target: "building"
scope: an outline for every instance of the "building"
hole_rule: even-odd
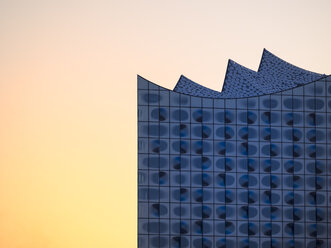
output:
[[[258,72],[252,71],[230,60],[228,66],[223,89],[219,92],[203,87],[182,75],[173,91],[166,89],[138,76],[138,247],[150,248],[155,247],[215,247],[219,248],[232,247],[248,248],[293,247],[331,247],[331,81],[331,77],[303,70],[280,59],[264,49]]]

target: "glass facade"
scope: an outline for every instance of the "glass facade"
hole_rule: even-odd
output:
[[[194,247],[199,248],[215,247],[219,248],[232,247],[261,247],[265,248],[276,247],[331,247],[331,184],[331,76],[309,83],[275,93],[249,97],[233,98],[209,98],[174,92],[156,85],[138,76],[138,247]]]

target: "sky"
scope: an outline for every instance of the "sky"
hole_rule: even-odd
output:
[[[137,74],[164,87],[172,89],[182,74],[199,83],[215,90],[221,90],[228,59],[233,60],[253,70],[257,70],[263,47],[294,65],[319,73],[331,74],[331,0],[281,0],[277,1],[265,0],[228,0],[169,0],[165,1],[153,0],[97,0],[91,1],[79,0],[33,0],[29,1],[0,0],[0,216],[0,247],[13,248],[83,248],[135,247],[137,243],[137,87]]]

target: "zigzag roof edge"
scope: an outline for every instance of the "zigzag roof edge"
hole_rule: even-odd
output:
[[[326,76],[325,74],[321,74],[302,69],[276,56],[264,48],[262,54],[258,71],[253,70],[241,65],[230,59],[228,61],[225,77],[222,89],[220,92],[205,87],[193,81],[182,75],[174,88],[175,92],[183,93],[197,96],[219,98],[227,98],[246,97],[266,94],[275,93],[314,81]]]

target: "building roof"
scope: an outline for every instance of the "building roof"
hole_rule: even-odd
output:
[[[196,96],[215,98],[233,98],[248,97],[274,93],[289,89],[318,80],[326,75],[308,71],[293,65],[281,59],[265,49],[264,48],[258,71],[251,70],[231,60],[229,60],[222,91],[220,92],[205,87],[193,81],[182,75],[176,85],[174,89],[175,92]]]

